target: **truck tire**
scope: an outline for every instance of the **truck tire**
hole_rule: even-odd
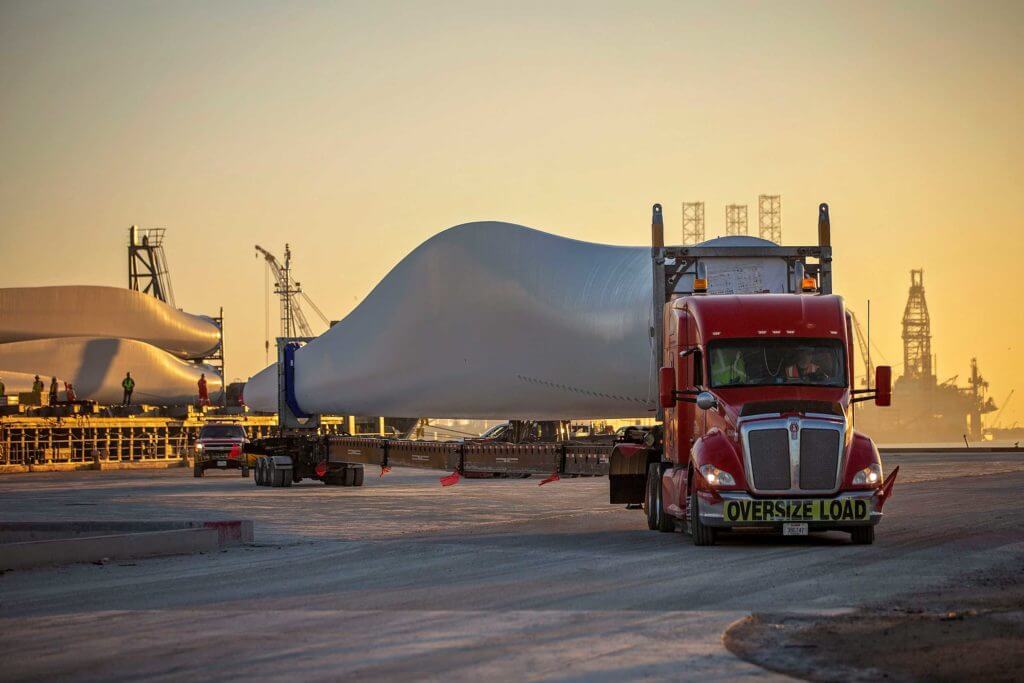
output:
[[[644,505],[647,523],[649,530],[654,530],[658,528],[657,511],[657,498],[656,489],[660,468],[658,463],[651,463],[648,468]]]
[[[241,476],[244,478],[248,478],[250,473],[249,470],[248,459],[242,461],[241,468]]]
[[[193,468],[193,476],[196,478],[202,478],[204,475],[204,470],[202,466],[197,462]]]
[[[364,478],[364,467],[358,467],[354,469],[354,473],[353,486],[359,487],[363,486]]]
[[[264,486],[268,485],[267,476],[267,463],[266,459],[261,457],[257,460],[256,465],[255,482],[257,486]]]
[[[698,497],[695,489],[691,492],[687,512],[687,516],[689,529],[694,545],[701,546],[710,546],[715,544],[717,533],[715,528],[704,525],[700,520],[698,502]]]
[[[875,535],[875,529],[873,525],[866,526],[850,527],[851,540],[853,544],[862,545],[868,545],[873,544]]]
[[[655,497],[656,503],[656,508],[657,530],[663,533],[674,533],[676,530],[675,519],[665,511],[663,496],[663,482],[662,478],[663,474],[660,463],[656,463],[657,473]]]

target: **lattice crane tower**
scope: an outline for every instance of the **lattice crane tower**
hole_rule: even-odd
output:
[[[693,245],[705,241],[705,206],[704,202],[684,202],[682,205],[682,245]]]
[[[781,200],[779,195],[759,195],[758,205],[759,213],[759,237],[769,240],[777,244],[781,244],[782,240],[781,213]]]
[[[747,205],[730,204],[726,206],[726,235],[748,235],[748,209]]]

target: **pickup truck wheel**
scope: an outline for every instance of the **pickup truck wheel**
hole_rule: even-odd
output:
[[[648,468],[645,494],[644,507],[648,528],[653,531],[658,528],[656,501],[656,488],[659,475],[659,467],[658,463],[651,463]]]
[[[200,478],[204,476],[204,470],[200,464],[196,463],[193,468],[193,476],[196,478]]]
[[[875,533],[874,525],[870,525],[866,526],[850,527],[851,540],[853,544],[864,545],[868,545],[873,544]]]
[[[696,490],[692,490],[687,511],[687,516],[689,529],[694,545],[701,546],[707,546],[714,545],[717,533],[715,528],[704,525],[700,519],[698,498]]]

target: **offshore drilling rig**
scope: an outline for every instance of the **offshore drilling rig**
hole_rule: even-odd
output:
[[[885,443],[976,441],[983,440],[981,416],[997,408],[987,395],[988,383],[979,372],[976,358],[971,360],[971,374],[966,387],[957,386],[957,375],[940,383],[935,373],[935,360],[931,348],[931,324],[923,281],[923,269],[911,270],[911,284],[902,320],[903,372],[894,384],[891,408],[883,411],[867,406],[858,411],[858,426]]]

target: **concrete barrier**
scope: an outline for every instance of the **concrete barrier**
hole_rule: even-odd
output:
[[[253,542],[254,524],[249,520],[227,520],[223,521],[93,522],[0,522],[0,570],[21,569],[50,565],[116,560],[211,551],[222,547]]]

